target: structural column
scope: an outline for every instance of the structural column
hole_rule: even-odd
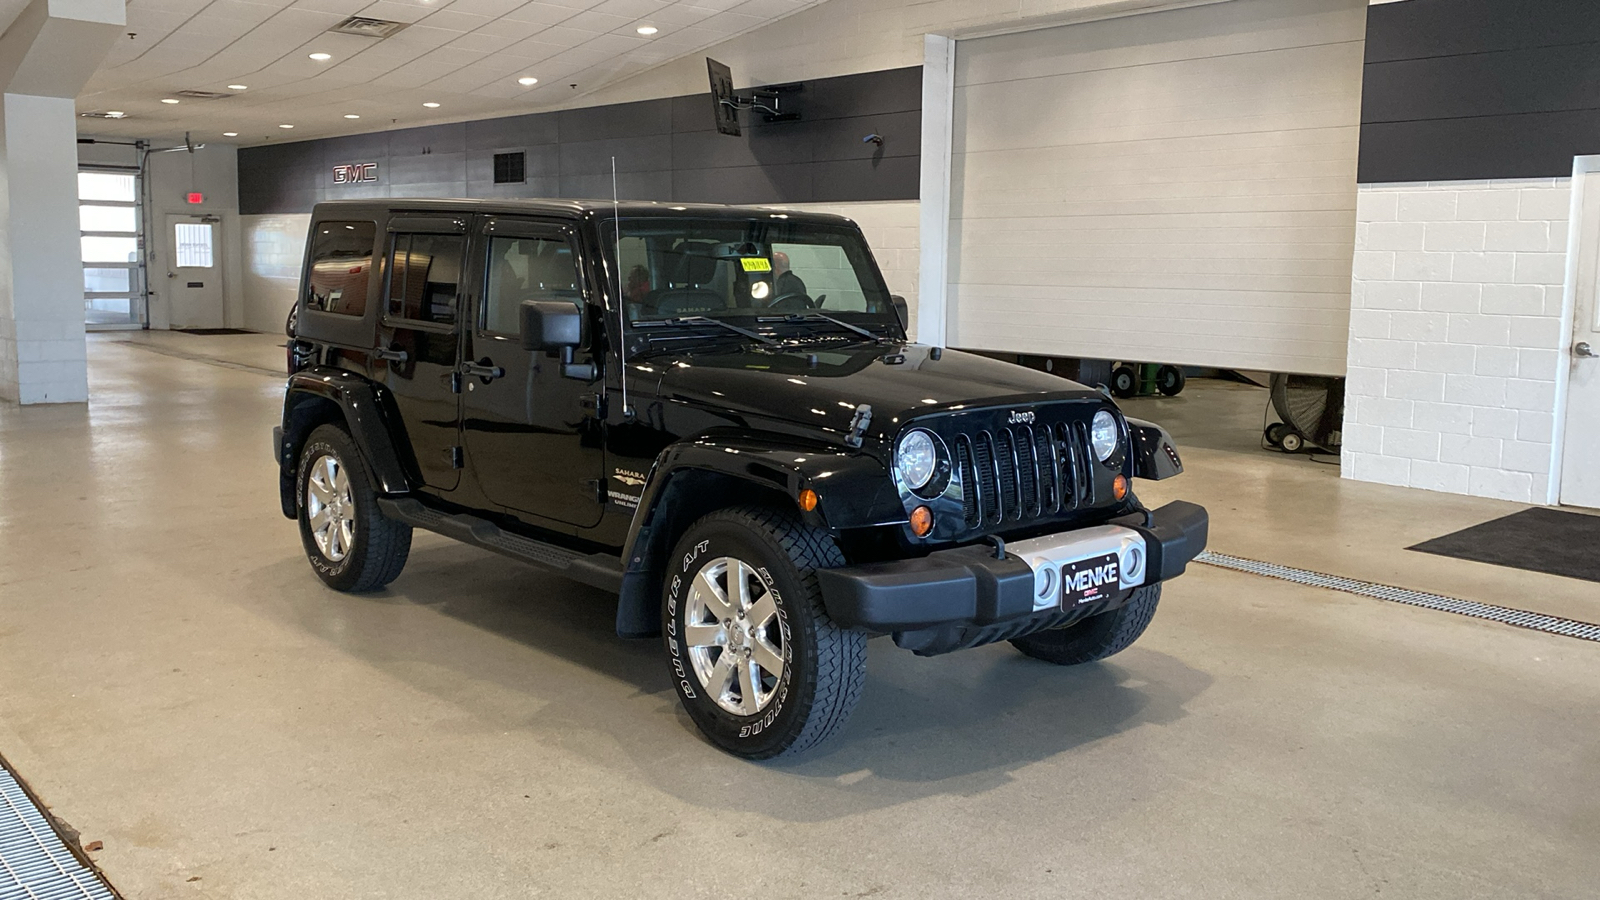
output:
[[[83,402],[88,398],[82,272],[79,234],[75,98],[124,29],[124,0],[34,0],[0,36],[0,399],[25,403]]]

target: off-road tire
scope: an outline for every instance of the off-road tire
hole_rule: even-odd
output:
[[[297,521],[308,561],[320,579],[335,590],[356,593],[380,589],[398,577],[407,562],[412,539],[412,526],[384,516],[377,503],[377,496],[371,486],[365,462],[349,434],[338,425],[321,425],[312,432],[300,452],[296,475]],[[313,535],[307,512],[307,485],[312,465],[326,455],[332,455],[346,472],[355,511],[353,538],[349,551],[340,560],[333,560],[323,553]]]
[[[1016,648],[1028,656],[1058,665],[1073,665],[1097,661],[1112,656],[1133,644],[1144,632],[1155,614],[1161,592],[1160,583],[1136,589],[1133,596],[1121,607],[1088,618],[1062,628],[1049,629],[1010,641]]]
[[[838,627],[825,611],[815,573],[817,569],[844,565],[843,555],[826,532],[803,525],[795,515],[767,507],[737,507],[711,513],[693,524],[678,543],[664,577],[662,605],[663,638],[669,672],[683,706],[697,726],[715,745],[738,757],[759,760],[800,753],[826,741],[843,727],[860,697],[865,679],[866,635]],[[771,701],[752,715],[740,716],[715,703],[694,667],[686,640],[692,585],[701,571],[728,557],[748,563],[777,604],[784,670],[773,687]]]

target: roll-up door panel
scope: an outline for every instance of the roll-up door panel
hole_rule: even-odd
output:
[[[1366,3],[1362,0],[1233,0],[1221,3],[958,42],[951,206],[950,344],[977,349],[1342,375],[1348,335],[1360,94]]]

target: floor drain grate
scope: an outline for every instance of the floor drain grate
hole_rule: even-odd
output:
[[[1386,585],[1206,551],[1196,557],[1196,561],[1214,566],[1363,596],[1452,613],[1585,640],[1600,642],[1600,624],[1596,624]]]
[[[116,896],[94,871],[83,865],[71,852],[12,774],[0,765],[0,900],[75,900],[80,897],[95,900],[116,900]]]

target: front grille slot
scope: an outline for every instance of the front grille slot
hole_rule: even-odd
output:
[[[1094,505],[1095,498],[1087,425],[1081,422],[1046,425],[1017,425],[957,434],[953,439],[957,474],[962,486],[963,511],[968,528],[1010,524]]]

